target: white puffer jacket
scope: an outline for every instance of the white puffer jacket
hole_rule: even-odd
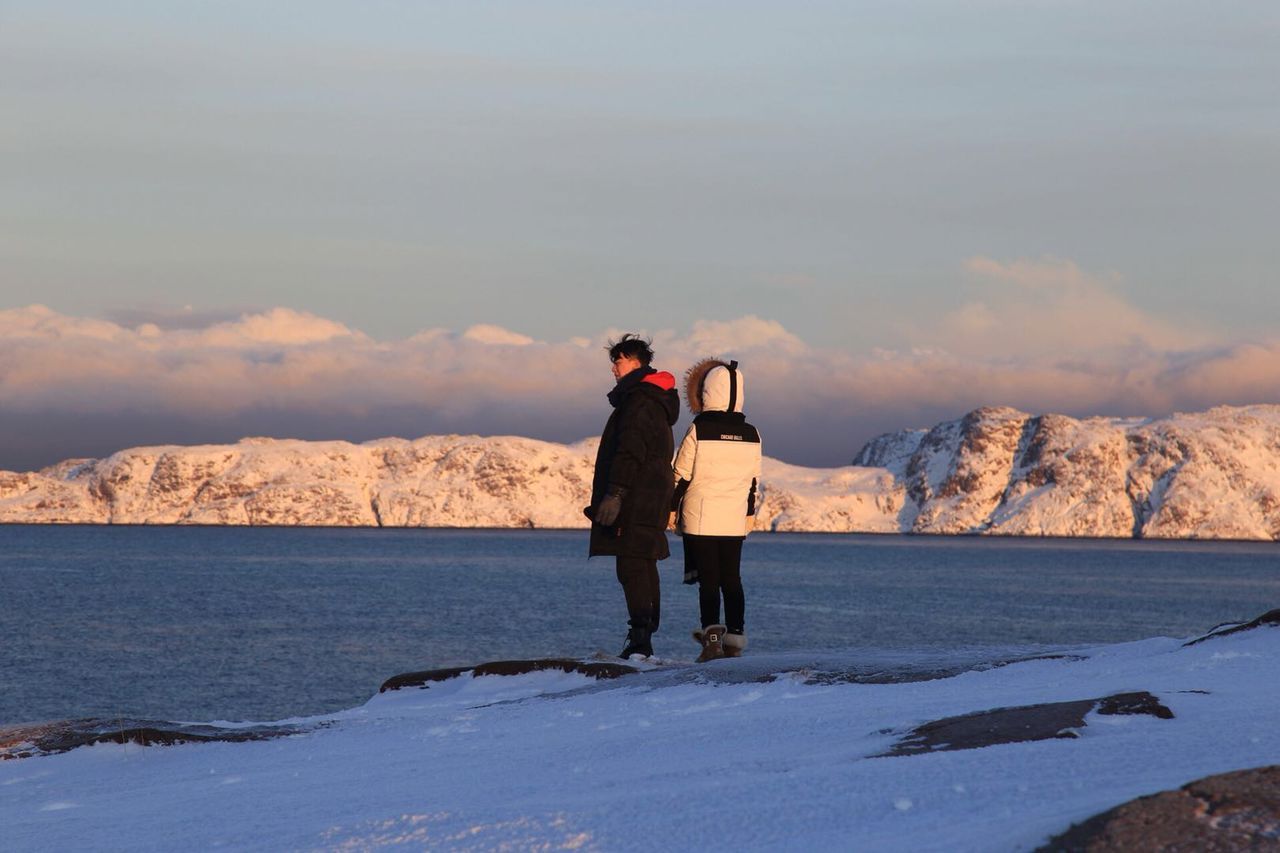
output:
[[[746,536],[749,516],[754,514],[761,469],[762,445],[759,431],[746,421],[742,412],[744,386],[742,374],[735,362],[709,361],[695,366],[688,375],[687,392],[690,407],[697,415],[684,437],[675,458],[676,499],[679,510],[677,529],[684,534],[711,536]]]

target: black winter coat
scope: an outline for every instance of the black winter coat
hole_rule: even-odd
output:
[[[617,522],[611,528],[592,523],[589,556],[610,555],[662,560],[670,555],[665,531],[674,484],[671,465],[674,452],[672,428],[679,416],[679,400],[672,375],[643,366],[624,376],[608,396],[614,408],[604,428],[595,462],[591,506],[585,511],[589,518],[612,485],[626,490]]]

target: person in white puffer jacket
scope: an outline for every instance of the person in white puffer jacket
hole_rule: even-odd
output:
[[[742,546],[756,510],[761,472],[762,446],[759,430],[746,421],[743,411],[744,381],[736,361],[705,359],[686,372],[686,399],[691,412],[696,416],[686,433],[674,460],[673,524],[684,540],[685,584],[699,584],[699,605],[702,628],[693,634],[703,647],[699,662],[723,656],[739,657],[746,648],[745,601],[740,572]],[[720,621],[721,596],[724,602],[724,623]]]

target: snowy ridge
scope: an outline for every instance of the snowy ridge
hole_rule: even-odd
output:
[[[1280,539],[1280,406],[1257,404],[1149,420],[1031,415],[1009,408],[983,408],[931,428],[884,435],[866,444],[852,466],[826,469],[805,468],[766,458],[758,530],[795,531],[1236,539]],[[584,528],[596,439],[566,445],[515,437],[431,436],[411,441],[391,438],[362,443],[248,439],[232,445],[145,447],[123,450],[103,460],[71,460],[34,473],[0,472],[0,522],[55,523],[394,526]]]
[[[1280,692],[1273,665],[1280,652],[1280,611],[1272,611],[1245,630],[1231,629],[1197,642],[1160,638],[1009,661],[1008,650],[988,649],[984,666],[970,649],[878,659],[874,650],[826,651],[800,670],[789,656],[757,655],[685,667],[669,666],[603,681],[555,668],[506,676],[460,675],[426,685],[381,693],[359,708],[323,717],[280,721],[299,732],[272,740],[154,746],[108,743],[0,763],[0,818],[7,851],[77,849],[94,837],[121,849],[368,849],[399,844],[421,849],[743,849],[1025,851],[1115,805],[1217,773],[1280,764],[1280,728],[1273,723]],[[1200,850],[1242,828],[1209,816],[1201,824]],[[946,743],[966,719],[983,719],[979,740]],[[904,668],[907,678],[863,681],[839,675]],[[1108,710],[1098,697],[1129,697],[1126,707]]]

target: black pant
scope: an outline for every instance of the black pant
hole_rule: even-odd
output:
[[[660,616],[660,584],[656,560],[636,557],[617,556],[616,561],[616,572],[618,580],[623,588],[629,616],[629,624],[635,627],[649,626],[651,631],[657,632]]]
[[[685,534],[683,538],[686,569],[696,568],[698,576],[700,613],[703,627],[720,623],[720,599],[723,594],[726,628],[732,633],[744,633],[745,600],[740,573],[741,552],[745,537],[719,536],[704,536]]]

